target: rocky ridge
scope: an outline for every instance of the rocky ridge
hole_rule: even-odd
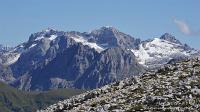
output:
[[[200,60],[197,58],[193,59],[189,59],[171,64],[167,64],[159,69],[155,71],[151,71],[147,72],[140,76],[137,76],[120,81],[115,82],[111,84],[98,89],[93,90],[66,100],[58,102],[58,103],[50,106],[44,110],[41,110],[37,112],[73,112],[77,111],[82,112],[89,111],[94,112],[98,111],[105,112],[109,111],[120,112],[144,111],[153,112],[163,111],[164,112],[172,112],[176,111],[181,112],[189,111],[198,112],[200,109]]]
[[[103,86],[117,80],[120,80],[133,75],[137,75],[144,71],[144,67],[137,62],[133,53],[128,49],[132,48],[136,48],[138,43],[140,43],[139,39],[131,37],[131,36],[121,32],[113,27],[100,27],[102,28],[93,31],[89,33],[82,33],[74,31],[66,32],[53,29],[49,28],[40,32],[35,33],[31,34],[28,41],[21,44],[12,49],[7,52],[2,54],[2,64],[8,67],[11,71],[13,78],[8,79],[9,77],[2,76],[2,81],[8,83],[12,86],[22,90],[29,91],[43,91],[51,89],[62,88],[76,88],[91,89]],[[0,74],[1,77],[1,71]]]

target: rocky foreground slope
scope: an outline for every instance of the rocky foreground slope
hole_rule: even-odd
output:
[[[101,88],[93,90],[89,92],[82,94],[60,102],[56,104],[52,105],[44,110],[38,111],[39,112],[58,112],[81,111],[79,112],[86,111],[102,111],[100,112],[109,111],[116,111],[120,112],[127,111],[153,111],[151,112],[159,111],[163,111],[168,112],[172,111],[197,112],[200,110],[200,60],[196,59],[192,59],[170,64],[166,65],[160,69],[156,71],[147,72],[140,76],[136,76],[131,78],[128,78],[122,81],[113,83],[105,86]]]

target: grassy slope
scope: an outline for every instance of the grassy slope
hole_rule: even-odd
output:
[[[81,90],[69,89],[64,89],[52,90],[45,92],[30,92],[32,93],[28,92],[21,91],[7,85],[0,82],[0,112],[21,112],[29,112],[36,111],[36,109],[40,109],[50,105],[57,102],[57,101],[62,100],[81,93],[85,91]]]

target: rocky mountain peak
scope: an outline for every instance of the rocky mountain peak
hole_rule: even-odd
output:
[[[108,26],[104,26],[100,28],[92,31],[91,33],[92,35],[101,36],[106,36],[107,39],[110,35],[110,37],[117,38],[116,33],[119,32],[116,28]]]
[[[182,44],[180,41],[175,38],[176,37],[168,33],[166,33],[164,34],[159,38],[170,42],[172,42],[178,44]]]
[[[48,29],[43,30],[40,32],[34,33],[30,35],[28,43],[29,42],[39,41],[45,38],[50,39],[48,40],[53,40],[58,36],[64,35],[64,32],[62,31],[58,31],[54,29],[50,28],[46,28]]]
[[[140,42],[140,39],[136,39],[133,37],[131,37],[131,36],[121,32],[117,29],[113,27],[107,26],[106,27],[102,27],[99,29],[93,31],[89,34],[93,37],[93,41],[107,48],[116,47],[120,47],[129,49],[133,48],[137,48]]]
[[[58,31],[52,28],[48,27],[47,29],[42,30],[42,32],[55,32]]]
[[[112,31],[113,33],[116,32],[120,31],[116,28],[111,26],[104,26],[100,28],[101,30],[108,31]]]
[[[0,51],[1,53],[4,49],[4,46],[0,44]]]
[[[0,46],[0,54],[2,52],[6,52],[14,48],[11,47],[2,45],[1,43]]]

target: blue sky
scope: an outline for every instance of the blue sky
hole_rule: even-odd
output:
[[[36,32],[40,31],[49,27],[59,30],[68,31],[74,30],[83,32],[98,28],[102,26],[111,26],[115,27],[121,31],[131,35],[138,38],[145,39],[156,37],[160,37],[163,33],[168,32],[174,35],[178,39],[184,43],[188,43],[191,47],[200,48],[200,12],[200,1],[196,0],[152,0],[0,0],[0,43],[5,45],[14,46],[22,42],[27,41],[30,34]]]

